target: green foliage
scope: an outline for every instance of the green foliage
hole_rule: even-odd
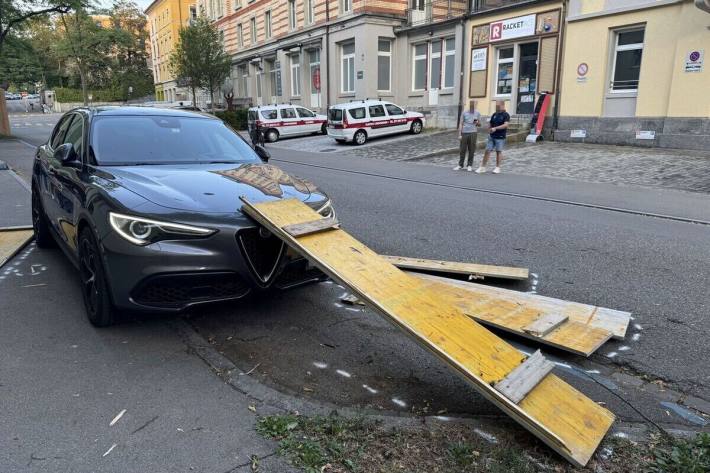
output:
[[[239,108],[238,109],[223,111],[218,111],[214,112],[214,115],[221,119],[230,126],[236,130],[243,130],[247,129],[247,108]]]
[[[16,34],[24,29],[29,20],[46,16],[51,13],[65,13],[73,9],[80,8],[88,4],[88,0],[0,0],[0,54],[2,54],[2,49],[5,41],[10,35],[10,31]]]
[[[654,452],[655,462],[650,471],[661,473],[706,473],[710,471],[710,434],[706,433],[700,433],[694,439],[688,440],[675,440],[667,448],[659,448]]]
[[[42,68],[35,53],[31,42],[23,38],[18,38],[14,36],[10,36],[6,39],[3,53],[0,57],[0,82],[8,82],[14,85],[19,89],[25,90],[34,91],[36,83],[41,82],[42,76]]]
[[[92,102],[114,102],[123,100],[123,95],[121,90],[111,89],[88,89],[86,94],[92,94]],[[61,102],[83,102],[83,97],[82,90],[74,88],[63,88],[55,88],[56,101]]]

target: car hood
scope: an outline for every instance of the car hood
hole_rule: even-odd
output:
[[[318,192],[315,186],[307,180],[289,175],[276,166],[258,163],[247,163],[243,164],[219,164],[205,165],[199,164],[167,165],[115,166],[101,168],[103,177],[158,205],[174,209],[207,213],[230,213],[241,209],[240,195],[254,202],[283,198],[296,198],[302,201],[308,200],[311,195]]]

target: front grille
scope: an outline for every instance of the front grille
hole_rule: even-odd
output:
[[[328,278],[318,268],[312,267],[309,268],[306,260],[301,259],[288,264],[279,274],[274,283],[274,287],[281,289],[287,289],[299,286],[313,282],[321,281]]]
[[[284,251],[285,244],[278,238],[269,232],[262,228],[247,228],[239,231],[236,237],[245,258],[250,269],[261,285],[268,285],[275,274]]]
[[[250,289],[247,283],[235,273],[220,273],[198,274],[191,273],[153,276],[138,286],[133,295],[134,301],[139,304],[154,307],[179,308],[191,303],[238,298],[247,294]]]

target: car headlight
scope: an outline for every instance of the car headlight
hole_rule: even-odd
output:
[[[158,221],[150,219],[109,212],[109,220],[112,227],[118,234],[130,242],[140,246],[144,246],[161,240],[172,239],[179,239],[204,237],[216,233],[216,230],[181,224]]]
[[[335,218],[335,213],[334,209],[332,205],[332,202],[329,198],[322,206],[318,208],[317,212],[321,215],[326,218]]]

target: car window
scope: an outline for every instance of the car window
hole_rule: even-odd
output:
[[[51,139],[51,145],[52,149],[56,149],[60,145],[63,143],[64,136],[72,118],[73,114],[64,116],[56,127]]]
[[[304,118],[310,118],[315,117],[315,113],[307,109],[298,107],[297,110],[299,117]]]
[[[273,120],[277,119],[277,110],[275,109],[267,109],[265,110],[261,110],[261,116],[265,119],[269,120]]]
[[[372,105],[374,106],[369,106],[369,113],[371,118],[381,117],[385,116],[384,106],[380,105]]]
[[[82,158],[83,148],[83,125],[84,121],[82,115],[75,114],[73,119],[62,142],[65,143],[71,143],[76,153],[77,157]]]
[[[294,109],[292,108],[285,108],[280,110],[281,118],[283,119],[292,118],[296,118],[296,113]]]
[[[238,163],[249,162],[260,162],[259,158],[248,144],[222,122],[218,120],[201,118],[166,116],[104,116],[93,119],[90,143],[94,158],[98,165],[173,164],[194,164],[216,162]]]
[[[365,118],[365,110],[364,106],[359,108],[355,108],[351,109],[348,110],[349,115],[354,119],[361,119]]]
[[[337,109],[333,108],[328,111],[328,115],[330,120],[333,121],[342,121],[343,116],[343,112],[342,109]]]
[[[399,107],[395,105],[391,104],[385,104],[385,106],[389,115],[393,116],[394,115],[403,115],[405,112]]]

